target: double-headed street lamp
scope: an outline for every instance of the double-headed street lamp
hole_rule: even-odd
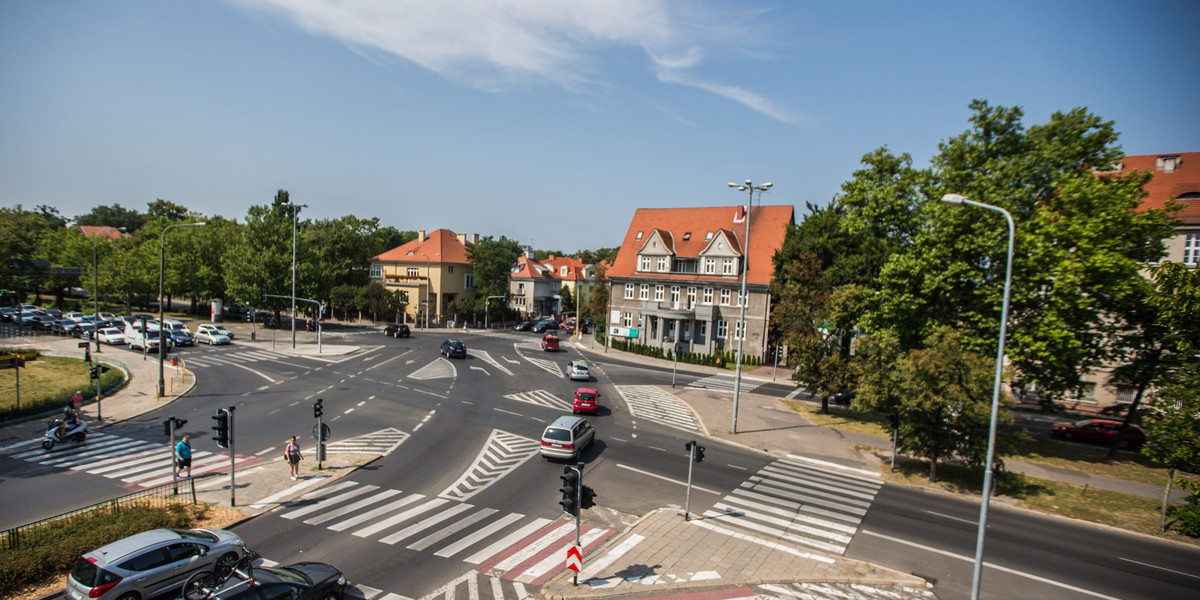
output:
[[[292,260],[292,289],[291,296],[292,300],[291,315],[292,345],[293,350],[296,346],[296,247],[297,215],[300,210],[309,207],[305,204],[297,204],[291,203],[290,198],[281,202],[281,204],[289,206],[293,215],[293,237]]]
[[[995,372],[984,477],[970,599],[975,600],[979,598],[983,560],[983,552],[988,510],[992,488],[994,447],[997,433],[997,421],[1002,375],[1007,322],[1010,298],[1013,256],[1014,252],[1015,226],[1011,214],[1003,208],[983,203],[973,201],[959,194],[946,194],[941,201],[950,204],[966,204],[1002,213],[1007,221],[1008,229],[1008,241],[1006,270]]]
[[[205,226],[207,222],[199,222],[195,223],[184,223],[169,225],[163,229],[160,244],[160,275],[158,295],[159,311],[158,327],[159,331],[159,368],[158,397],[161,398],[165,396],[164,360],[166,348],[165,337],[164,308],[164,296],[165,242],[166,233],[171,229],[178,227],[198,227]],[[148,332],[142,331],[143,337]]]
[[[733,402],[731,433],[737,433],[737,420],[742,372],[742,355],[743,341],[747,334],[747,327],[745,321],[746,307],[748,303],[747,286],[749,239],[753,193],[757,189],[761,193],[771,188],[773,184],[769,182],[754,186],[751,180],[747,179],[743,184],[731,183],[727,185],[740,191],[748,191],[749,196],[744,218],[745,224],[745,235],[742,241],[741,288],[739,297],[740,311],[739,321],[735,328],[738,340],[735,373],[735,384]]]

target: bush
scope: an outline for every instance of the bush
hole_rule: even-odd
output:
[[[1200,484],[1184,479],[1179,486],[1191,493],[1186,499],[1186,504],[1172,508],[1170,515],[1175,521],[1176,526],[1179,531],[1187,536],[1200,538]]]

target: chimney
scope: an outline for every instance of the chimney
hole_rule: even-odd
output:
[[[459,233],[455,234],[459,242],[465,245],[467,237],[465,233]]]
[[[426,230],[422,229],[418,230],[417,241],[421,242],[425,241],[426,235]]]
[[[474,232],[471,236],[471,243],[476,246],[479,242],[479,234]]]

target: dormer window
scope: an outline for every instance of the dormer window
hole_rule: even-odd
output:
[[[682,237],[683,241],[687,241],[690,240],[691,234],[691,232],[685,232]]]
[[[657,262],[657,272],[667,272],[669,269],[669,261],[668,257],[658,257]]]
[[[651,258],[648,256],[641,256],[640,258],[638,270],[644,272],[649,272],[651,269]]]
[[[564,277],[568,276],[569,272],[569,267],[564,265],[560,269],[560,273],[562,277]]]
[[[1181,161],[1181,157],[1178,155],[1165,155],[1156,157],[1156,169],[1167,173],[1175,172],[1180,167]]]

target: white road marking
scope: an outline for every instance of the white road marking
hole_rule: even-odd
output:
[[[652,473],[622,464],[618,464],[617,467],[632,471],[644,475],[680,485],[687,486],[686,482],[673,479],[660,475]],[[723,493],[698,486],[693,485],[692,489],[716,495],[720,495]]]

